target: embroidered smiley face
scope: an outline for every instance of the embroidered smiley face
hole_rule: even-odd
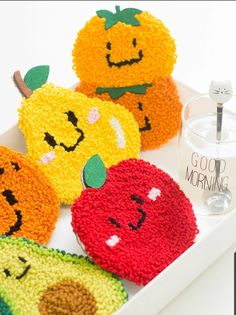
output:
[[[19,238],[0,237],[0,314],[6,315],[9,314],[16,315],[21,314],[36,315],[46,315],[63,314],[67,315],[76,314],[87,314],[91,315],[106,314],[112,314],[120,308],[127,300],[127,294],[124,290],[122,283],[112,275],[89,262],[86,258],[77,256],[40,246],[34,242]]]
[[[42,169],[52,182],[60,198],[61,202],[68,204],[72,203],[82,190],[82,186],[79,179],[81,171],[85,163],[90,156],[96,153],[101,154],[107,167],[121,160],[130,157],[137,157],[140,149],[140,137],[137,124],[131,113],[121,106],[108,102],[103,102],[97,99],[90,99],[80,93],[76,93],[71,90],[55,87],[50,83],[36,90],[28,99],[24,99],[20,110],[19,123],[21,129],[25,137],[28,149],[27,153],[31,158],[39,163]]]
[[[139,160],[132,159],[123,161],[107,170],[107,178],[103,186],[99,188],[86,188],[72,207],[72,224],[74,231],[85,247],[86,252],[90,255],[93,260],[104,268],[124,278],[140,284],[146,284],[188,248],[193,243],[197,230],[196,222],[191,203],[173,180],[167,174],[146,162]],[[88,177],[84,176],[85,182]]]
[[[30,264],[27,264],[27,261],[24,257],[18,256],[18,260],[23,264],[23,267],[22,272],[21,272],[17,275],[14,276],[14,277],[16,280],[20,280],[26,276],[30,270],[31,266]],[[11,277],[13,276],[11,271],[9,269],[5,268],[4,267],[3,271],[6,276],[7,277]]]
[[[93,17],[78,34],[73,51],[73,57],[74,69],[81,80],[91,84],[95,84],[99,87],[124,87],[138,85],[152,82],[155,77],[166,77],[171,74],[176,59],[175,50],[175,44],[167,29],[160,20],[146,12],[133,8],[127,8],[122,10],[117,5],[115,13],[105,10],[97,11],[97,16]],[[88,54],[88,48],[89,46],[93,54]]]
[[[109,67],[116,67],[120,68],[125,66],[128,65],[132,66],[131,65],[136,63],[136,64],[142,61],[143,57],[143,51],[140,49],[137,54],[139,56],[131,58],[128,60],[117,61],[117,62],[111,60],[111,52],[107,53],[106,58],[107,62]],[[107,42],[106,47],[110,52],[112,49],[111,42]],[[133,47],[135,48],[137,45],[137,39],[135,38],[133,38],[132,43]]]
[[[54,190],[48,182],[48,181],[36,165],[31,160],[27,160],[22,154],[14,152],[5,147],[0,147],[0,215],[1,219],[0,228],[0,234],[7,236],[23,236],[34,240],[45,245],[50,237],[55,225],[59,211],[59,201]]]
[[[176,59],[174,40],[162,22],[147,12],[132,8],[121,9],[117,5],[115,13],[105,10],[97,11],[97,16],[92,18],[78,34],[73,51],[74,70],[80,79],[80,84],[76,87],[76,91],[81,92],[90,97],[97,97],[103,100],[108,100],[122,105],[132,112],[138,124],[141,135],[141,150],[157,148],[176,135],[180,128],[181,104],[177,89],[171,76]],[[94,54],[87,54],[87,47],[91,48]]]

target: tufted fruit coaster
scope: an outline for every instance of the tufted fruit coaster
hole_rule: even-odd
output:
[[[0,234],[8,236],[23,236],[43,244],[47,243],[54,229],[59,212],[59,200],[54,190],[43,173],[33,161],[24,157],[21,153],[17,153],[6,147],[0,146]]]
[[[90,188],[85,189],[72,207],[72,223],[73,229],[85,247],[86,251],[93,260],[102,267],[124,278],[139,284],[146,284],[157,275],[188,248],[193,244],[195,236],[198,232],[196,222],[191,203],[173,179],[166,173],[145,161],[132,159],[121,162],[107,170],[107,180],[100,189]]]
[[[28,156],[39,163],[44,172],[52,182],[62,202],[70,205],[81,192],[82,188],[80,180],[80,175],[82,168],[90,156],[97,153],[102,157],[107,168],[121,160],[132,157],[138,157],[140,148],[140,136],[137,124],[132,114],[122,106],[109,102],[104,102],[98,99],[90,99],[84,95],[60,87],[56,87],[52,84],[46,84],[34,91],[29,98],[23,99],[22,106],[19,111],[19,125],[26,139]]]
[[[116,12],[104,10],[97,11],[97,16],[93,17],[78,34],[73,48],[73,67],[81,82],[76,90],[85,94],[90,97],[96,97],[106,100],[111,100],[124,106],[132,112],[138,123],[141,136],[142,150],[156,148],[176,135],[180,127],[180,117],[182,105],[174,82],[170,76],[176,60],[176,49],[174,40],[162,22],[147,12],[132,8],[121,9],[116,5]],[[87,47],[91,48],[93,54],[87,54]]]
[[[111,314],[121,307],[127,300],[127,295],[121,282],[111,274],[103,270],[83,257],[79,257],[75,255],[68,254],[64,252],[40,246],[36,243],[25,239],[4,237],[0,239],[0,314],[5,315],[84,315],[107,315]]]
[[[121,105],[123,105],[133,113],[135,118],[138,123],[141,136],[141,148],[144,150],[156,148],[163,144],[176,135],[180,127],[180,121],[181,123],[180,115],[182,107],[175,84],[172,78],[168,77],[169,78],[159,78],[154,80],[152,87],[147,88],[148,93],[138,94],[128,92],[122,95],[118,98],[114,99],[108,93],[96,94],[96,86],[83,82],[75,89],[79,92],[81,92],[90,97],[98,97],[103,100],[112,101]]]
[[[155,77],[168,77],[172,73],[176,59],[176,48],[174,40],[171,36],[169,31],[160,20],[145,11],[134,12],[132,8],[127,8],[123,10],[117,6],[116,13],[107,10],[106,16],[98,11],[96,16],[92,17],[78,33],[72,53],[73,57],[73,67],[76,73],[81,80],[89,83],[97,84],[97,87],[104,88],[127,87],[151,83]],[[139,25],[135,25],[129,24],[124,21],[124,14],[139,21]],[[106,24],[114,14],[119,15],[116,22],[110,28],[106,29]],[[94,52],[88,55],[88,46]]]

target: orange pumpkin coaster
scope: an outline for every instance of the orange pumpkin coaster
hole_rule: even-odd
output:
[[[43,244],[47,243],[55,226],[56,221],[59,213],[59,201],[55,192],[45,177],[33,161],[26,158],[21,154],[13,151],[6,147],[0,146],[0,234],[8,236],[22,236],[33,240]]]
[[[180,116],[182,105],[179,100],[177,89],[172,79],[170,78],[159,78],[154,81],[152,87],[149,87],[146,94],[141,94],[127,93],[116,99],[112,99],[108,93],[99,94],[99,96],[102,100],[111,100],[116,103],[123,105],[133,113],[135,118],[138,123],[141,134],[141,145],[143,150],[152,149],[160,146],[176,135],[180,127]],[[86,83],[83,80],[76,90],[85,94],[90,97],[98,97],[96,93],[96,88],[94,85]]]
[[[105,10],[97,11],[97,16],[93,17],[78,34],[73,51],[73,67],[82,83],[76,90],[90,96],[112,101],[120,104],[132,111],[139,125],[143,150],[155,148],[166,142],[176,134],[180,127],[180,120],[181,104],[176,87],[171,77],[176,58],[176,50],[175,43],[168,30],[162,22],[147,12],[132,8],[121,9],[117,5],[115,13]],[[89,46],[93,54],[87,54]]]

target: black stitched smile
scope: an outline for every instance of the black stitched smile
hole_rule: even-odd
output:
[[[128,223],[128,226],[132,228],[133,230],[137,230],[141,227],[144,222],[146,218],[146,213],[142,208],[138,208],[137,210],[141,215],[141,216],[136,225],[135,225],[132,223]],[[130,196],[131,200],[132,200],[141,205],[145,202],[142,199],[135,195],[132,195]]]
[[[26,276],[29,271],[31,267],[31,265],[28,265],[24,270],[19,276],[16,276],[16,279],[19,280],[23,278],[25,276]],[[4,269],[3,272],[5,273],[6,277],[10,277],[11,275],[11,273],[8,269]],[[27,263],[27,260],[24,258],[20,256],[19,255],[18,259],[25,264]]]
[[[142,208],[138,208],[137,210],[141,215],[141,216],[136,225],[132,224],[134,223],[128,223],[128,225],[131,229],[136,230],[137,230],[141,227],[144,222],[146,218],[146,213]],[[135,195],[131,195],[130,198],[138,204],[141,205],[143,205],[144,201],[142,199]],[[117,227],[115,228],[121,228],[121,226],[119,222],[113,218],[109,217],[111,218],[108,218],[108,221],[115,226]]]
[[[58,144],[53,136],[47,132],[45,132],[45,135],[44,140],[53,148],[58,145],[64,148],[65,151],[69,152],[73,152],[80,143],[81,142],[84,140],[84,135],[83,131],[79,128],[77,126],[78,119],[72,111],[69,111],[65,113],[68,117],[68,121],[72,123],[76,128],[75,129],[80,135],[76,142],[73,146],[68,146],[62,142],[59,144]]]
[[[115,62],[111,61],[111,55],[109,54],[106,55],[106,59],[109,67],[110,67],[114,66],[119,68],[123,66],[135,64],[133,63],[139,63],[143,58],[143,54],[142,50],[139,50],[138,56],[140,57],[136,58],[133,58],[129,60],[124,60],[119,62]]]
[[[20,230],[20,229],[22,225],[22,219],[21,210],[14,210],[17,220],[15,224],[14,225],[10,227],[9,231],[5,233],[5,236],[10,236],[14,233]],[[2,194],[6,199],[6,200],[10,206],[12,206],[14,205],[18,202],[14,195],[12,191],[8,189],[5,189],[2,193]]]
[[[141,216],[136,225],[132,224],[133,223],[128,223],[129,227],[130,227],[134,230],[138,230],[140,227],[141,229],[141,227],[144,222],[146,218],[146,213],[142,208],[138,208],[137,210],[141,215]]]
[[[26,267],[22,273],[22,274],[16,277],[17,280],[19,280],[23,278],[25,276],[26,276],[29,271],[31,267],[29,264],[27,267],[26,265]]]
[[[139,130],[140,132],[147,131],[151,130],[151,124],[149,119],[146,115],[144,118],[145,122],[145,126],[144,127],[140,127]],[[138,102],[138,109],[141,111],[143,111],[143,104],[140,102]]]
[[[15,210],[15,212],[17,219],[16,223],[12,226],[10,228],[8,232],[4,234],[6,235],[4,236],[10,236],[16,232],[19,231],[22,225],[22,218],[21,211],[19,210]]]
[[[145,121],[145,126],[144,127],[140,127],[139,130],[141,132],[147,131],[151,130],[151,124],[149,119],[146,115],[144,119]]]

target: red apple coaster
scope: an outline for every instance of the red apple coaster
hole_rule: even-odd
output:
[[[195,237],[198,232],[195,216],[190,201],[184,194],[177,183],[167,174],[153,165],[142,160],[133,159],[125,160],[107,170],[107,178],[101,170],[104,166],[102,160],[99,167],[99,156],[93,156],[84,169],[83,179],[86,187],[92,183],[94,188],[86,188],[72,207],[72,222],[73,230],[84,245],[87,253],[93,260],[103,268],[112,272],[139,285],[146,284],[150,281],[193,244]],[[99,189],[94,183],[97,177],[97,172],[105,177],[98,181],[103,184]]]

